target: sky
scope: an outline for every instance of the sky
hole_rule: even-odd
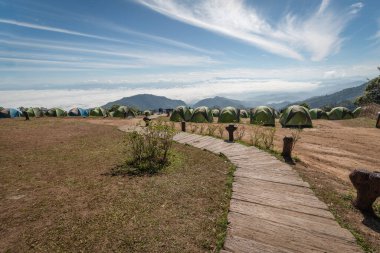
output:
[[[181,99],[190,104],[207,97],[221,96],[260,103],[272,103],[286,101],[294,101],[317,95],[323,95],[360,84],[379,74],[377,68],[380,64],[380,19],[378,15],[380,0],[205,0],[80,0],[0,0],[0,107],[34,106],[70,108],[75,106],[94,107],[125,97],[143,93],[161,95],[174,99]]]

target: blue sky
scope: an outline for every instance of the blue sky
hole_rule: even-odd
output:
[[[203,98],[218,95],[238,99],[256,101],[260,103],[299,99],[332,92],[355,85],[377,75],[380,55],[380,19],[377,12],[380,8],[380,1],[374,0],[361,1],[351,0],[270,0],[263,1],[223,0],[198,1],[182,0],[115,0],[111,1],[93,0],[0,0],[0,106],[12,107],[25,106],[61,106],[67,108],[71,106],[93,107],[126,96],[142,93],[150,93],[184,100],[190,103]]]

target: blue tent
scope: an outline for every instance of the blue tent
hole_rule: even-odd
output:
[[[80,108],[74,108],[72,109],[68,112],[69,117],[70,116],[75,116],[88,117],[89,115],[89,110]]]
[[[0,111],[0,118],[13,118],[20,117],[22,116],[22,112],[18,110],[13,108],[8,108],[10,109],[4,109]]]

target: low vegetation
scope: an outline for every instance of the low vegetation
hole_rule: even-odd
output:
[[[111,126],[90,124],[81,120],[42,118],[28,121],[20,120],[2,120],[0,127],[0,175],[0,252],[171,252],[214,252],[223,245],[227,223],[227,215],[231,191],[233,167],[228,161],[211,153],[190,147],[173,143],[170,162],[155,175],[134,177],[109,176],[109,170],[119,164],[123,164],[126,158],[123,141],[124,133]]]

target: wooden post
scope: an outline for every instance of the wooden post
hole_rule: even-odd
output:
[[[293,137],[287,136],[286,135],[283,139],[283,147],[282,156],[286,158],[291,158],[291,155],[293,147],[294,140]]]
[[[183,121],[181,123],[181,128],[182,132],[186,132],[186,123],[187,122]]]
[[[357,198],[353,203],[355,207],[366,214],[375,215],[372,205],[380,195],[380,172],[371,172],[364,170],[354,170],[349,176],[350,179],[357,191]]]
[[[234,131],[238,128],[236,127],[232,124],[231,124],[227,127],[226,128],[227,132],[228,130],[229,136],[229,142],[234,142],[234,134],[233,136]]]
[[[29,117],[28,113],[26,112],[28,111],[24,111],[22,112],[24,117],[25,117],[25,120],[30,120]]]
[[[378,118],[377,119],[376,128],[380,128],[380,112],[378,112]]]
[[[152,120],[148,117],[146,115],[143,119],[146,125],[147,128],[149,126],[149,122]]]

